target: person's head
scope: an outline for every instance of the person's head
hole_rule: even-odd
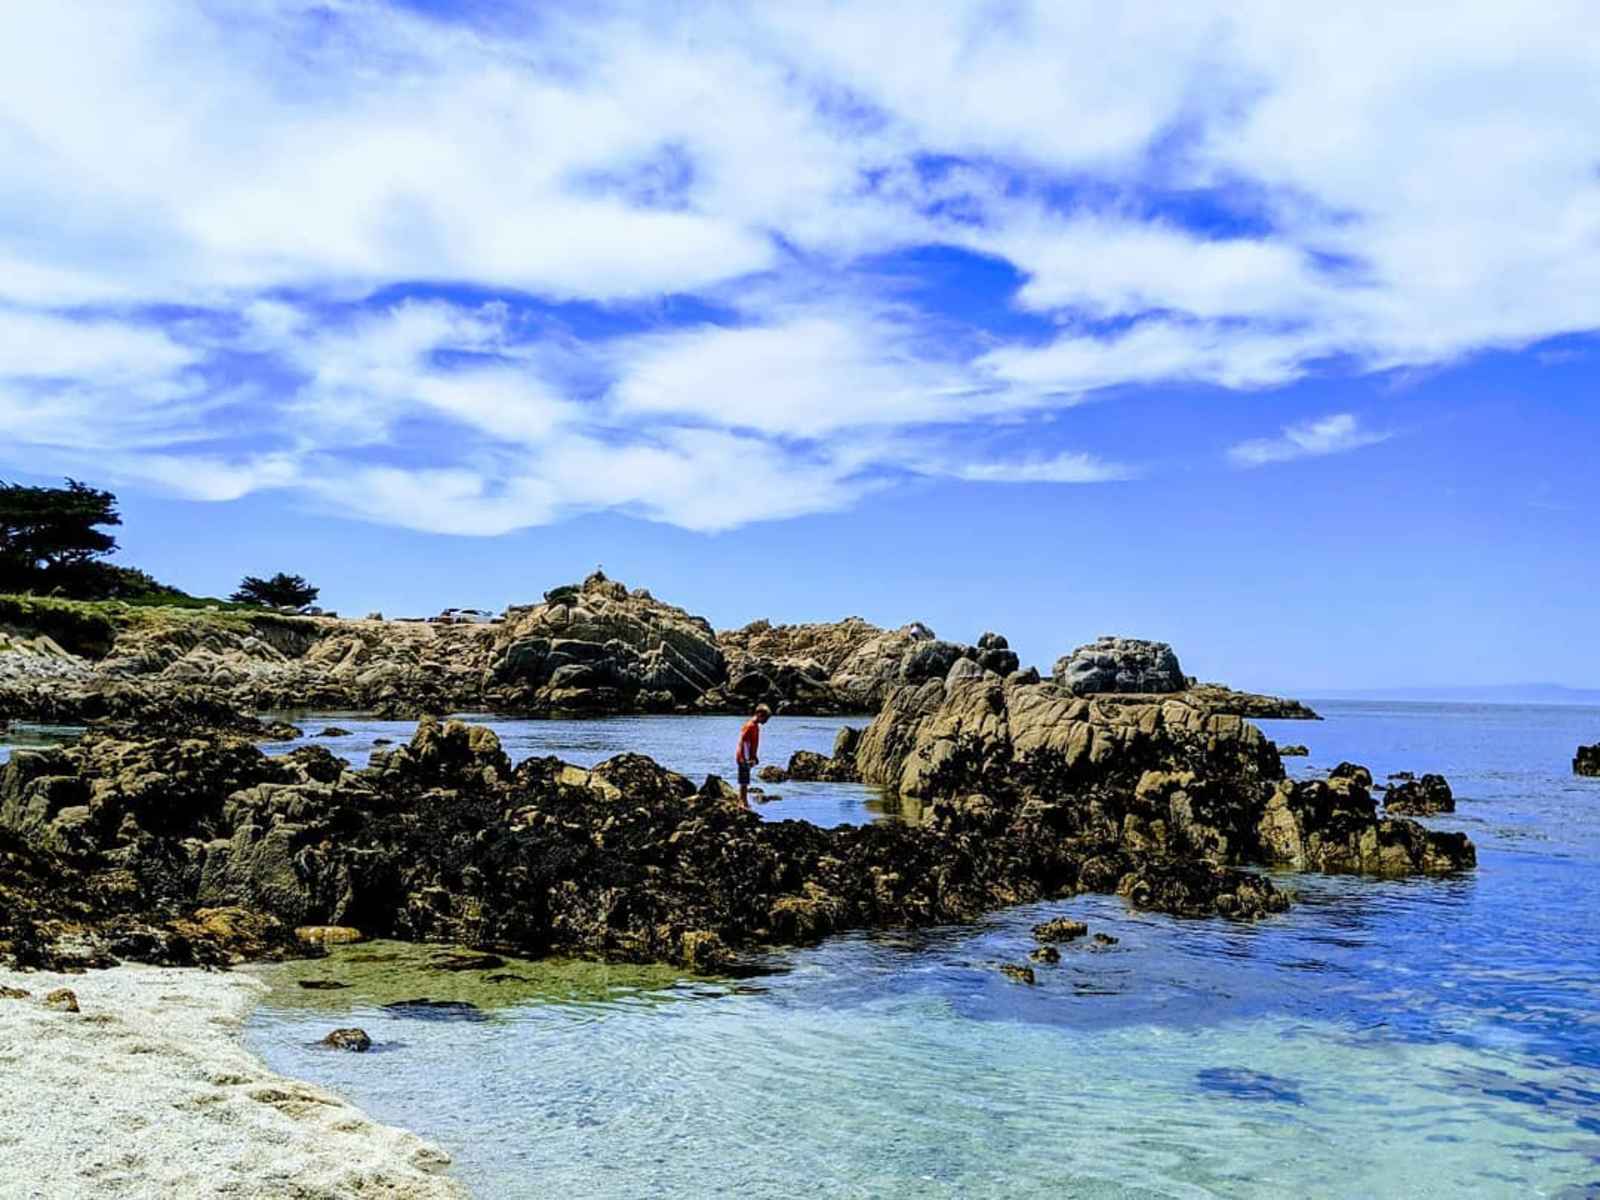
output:
[[[761,724],[765,724],[770,718],[772,714],[770,708],[765,704],[761,704],[756,707],[754,714],[754,719]]]

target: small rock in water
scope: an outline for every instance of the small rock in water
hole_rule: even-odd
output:
[[[76,1013],[80,1011],[78,1000],[75,994],[71,989],[59,988],[47,994],[44,999],[44,1004],[48,1007],[71,1013]]]
[[[505,959],[491,954],[475,954],[453,953],[433,960],[427,965],[433,970],[457,972],[461,971],[497,969],[506,966]]]
[[[1398,771],[1389,774],[1386,778],[1390,781],[1408,782],[1416,779],[1415,773],[1408,771]]]
[[[349,984],[331,980],[315,979],[317,980],[298,980],[298,986],[303,989],[312,990],[336,990],[348,988]]]
[[[757,773],[758,777],[765,782],[777,783],[786,781],[787,775],[783,769],[775,765],[765,765]]]
[[[1087,935],[1088,928],[1085,923],[1067,918],[1056,918],[1034,926],[1032,932],[1035,938],[1042,942],[1065,942]]]
[[[1310,752],[1307,746],[1300,744],[1292,744],[1290,745],[1281,745],[1277,747],[1280,757],[1308,757]]]
[[[520,982],[527,983],[533,982],[526,977],[515,973],[501,972],[485,976],[485,982],[492,983]]]
[[[1118,940],[1116,937],[1100,932],[1093,934],[1093,942],[1100,946],[1109,946],[1118,944]]]
[[[1261,1101],[1274,1101],[1299,1105],[1304,1102],[1295,1082],[1245,1068],[1211,1068],[1198,1071],[1196,1081],[1201,1090],[1228,1095],[1238,1099]]]
[[[1600,744],[1579,747],[1572,763],[1573,772],[1578,775],[1592,777],[1600,777]]]
[[[0,985],[0,999],[22,999],[29,998],[31,993],[26,990],[7,986]]]
[[[350,731],[340,727],[334,726],[330,726],[325,728],[315,736],[323,738],[333,738],[350,736]]]
[[[332,1031],[319,1043],[324,1046],[360,1053],[368,1051],[372,1044],[370,1036],[361,1028],[340,1028]]]
[[[1030,952],[1030,957],[1033,961],[1049,964],[1059,963],[1061,956],[1059,950],[1053,946],[1047,945],[1036,948]]]
[[[375,747],[393,745],[393,739],[382,737],[373,738],[373,744]]]
[[[1034,970],[1030,967],[1025,965],[1007,964],[1001,964],[1000,971],[1005,975],[1015,981],[1031,985],[1035,984],[1036,980]]]
[[[425,997],[386,1003],[381,1007],[397,1016],[426,1020],[457,1020],[480,1021],[488,1019],[474,1003],[463,1001],[435,1000]]]

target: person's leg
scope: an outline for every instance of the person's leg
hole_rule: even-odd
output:
[[[738,766],[738,775],[741,804],[745,807],[749,807],[748,795],[751,779],[751,764],[742,761]]]

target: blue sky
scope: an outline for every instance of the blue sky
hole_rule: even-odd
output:
[[[71,474],[116,488],[125,504],[124,558],[196,592],[225,593],[245,571],[302,570],[340,610],[406,612],[522,601],[597,564],[713,618],[926,620],[951,637],[997,627],[1039,663],[1103,631],[1172,639],[1190,671],[1260,688],[1600,680],[1600,640],[1593,637],[1600,302],[1600,30],[1582,5],[1407,7],[1355,4],[1311,18],[1267,3],[1114,11],[1077,4],[540,6],[128,0],[112,9],[31,5],[0,22],[0,475],[33,481]]]

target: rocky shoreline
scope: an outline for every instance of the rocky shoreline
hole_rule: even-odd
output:
[[[795,755],[795,776],[875,781],[923,802],[918,822],[823,829],[799,821],[767,822],[740,806],[716,776],[699,785],[640,755],[623,755],[587,770],[546,757],[513,766],[488,728],[424,718],[409,744],[378,753],[359,771],[317,746],[269,758],[248,738],[226,730],[179,738],[101,731],[60,749],[17,753],[0,771],[0,951],[22,967],[92,967],[118,960],[202,965],[311,952],[293,932],[303,926],[354,926],[369,935],[446,942],[537,957],[557,953],[722,970],[747,949],[818,938],[839,929],[962,923],[999,907],[1087,891],[1118,892],[1136,906],[1183,915],[1258,916],[1286,908],[1288,899],[1256,866],[1396,876],[1466,870],[1476,861],[1468,839],[1377,814],[1366,778],[1290,782],[1271,743],[1250,723],[1175,699],[1153,702],[1074,699],[1054,685],[972,674],[957,664],[946,680],[899,687],[864,733],[844,732],[832,757]]]
[[[1245,716],[1316,716],[1295,702],[1234,692],[1184,677],[1169,646],[1105,638],[1064,656],[1045,679],[991,632],[970,646],[941,640],[920,624],[886,632],[854,618],[824,626],[753,625],[716,635],[704,620],[596,575],[492,626],[144,613],[102,627],[74,612],[53,631],[8,626],[0,653],[0,716],[90,727],[70,745],[16,752],[0,768],[0,966],[0,1053],[54,1110],[69,1110],[73,1088],[101,1088],[104,1062],[121,1093],[171,1099],[155,1135],[201,1146],[188,1165],[133,1149],[107,1160],[145,1117],[122,1100],[0,1147],[44,1191],[68,1163],[78,1172],[59,1194],[198,1194],[187,1172],[220,1170],[235,1192],[313,1181],[320,1195],[459,1196],[438,1152],[308,1086],[271,1078],[232,1041],[250,986],[224,970],[161,971],[320,955],[330,940],[380,937],[472,947],[460,970],[486,970],[504,954],[665,963],[698,972],[737,971],[746,956],[851,929],[960,924],[999,908],[1088,892],[1117,893],[1132,907],[1182,916],[1256,920],[1289,907],[1273,868],[1391,876],[1452,873],[1475,866],[1473,843],[1397,815],[1442,810],[1449,790],[1433,777],[1395,783],[1382,816],[1361,767],[1309,782],[1287,779],[1277,749]],[[298,705],[362,709],[390,715],[485,709],[510,713],[729,712],[761,702],[787,713],[874,713],[867,729],[843,728],[829,756],[801,750],[763,778],[871,782],[901,796],[914,820],[835,828],[761,819],[716,775],[695,782],[635,753],[587,769],[546,757],[513,764],[489,728],[423,714],[411,739],[356,768],[316,744],[268,757],[259,743],[299,733],[255,715]],[[1037,961],[1060,955],[1049,942],[1084,930],[1041,931]],[[150,996],[181,1008],[175,1022],[151,1009]],[[70,1007],[45,999],[63,985],[77,991]],[[1006,964],[1014,979],[1032,981],[1031,966]]]
[[[0,718],[78,725],[100,720],[243,726],[248,715],[291,710],[361,710],[395,718],[471,710],[517,716],[588,715],[642,712],[726,713],[765,703],[782,714],[872,715],[895,687],[944,678],[957,663],[1004,678],[1037,681],[1000,634],[986,633],[973,645],[946,641],[918,622],[888,631],[854,617],[826,624],[776,625],[763,621],[719,633],[703,618],[597,573],[580,583],[552,589],[539,604],[509,609],[502,620],[483,624],[341,619],[0,598]],[[1056,684],[1077,695],[1108,693],[1180,694],[1214,711],[1252,717],[1316,717],[1299,703],[1198,683],[1182,674],[1170,646],[1130,639],[1102,639],[1061,658],[1052,674]],[[1165,670],[1146,670],[1137,665],[1153,656]]]

